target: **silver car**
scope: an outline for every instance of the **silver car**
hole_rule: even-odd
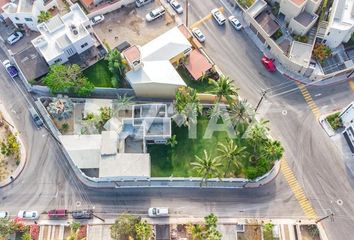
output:
[[[176,12],[176,13],[181,14],[183,13],[183,8],[181,4],[176,0],[171,0],[169,3],[171,6]]]
[[[0,211],[0,219],[9,219],[9,212],[5,211]]]
[[[37,211],[30,211],[20,210],[17,215],[19,218],[31,220],[35,220],[39,218],[39,215]]]
[[[192,30],[192,34],[195,36],[198,41],[202,43],[205,42],[205,38],[206,40],[205,36],[199,28],[193,28]]]
[[[230,16],[229,19],[229,20],[231,24],[236,30],[240,30],[242,29],[242,25],[238,19],[234,16]]]

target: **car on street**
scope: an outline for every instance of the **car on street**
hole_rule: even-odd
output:
[[[5,211],[0,211],[0,219],[8,219],[9,217],[9,212]]]
[[[39,215],[37,211],[32,211],[32,210],[30,211],[20,210],[18,213],[17,217],[24,219],[33,220],[35,220],[39,218]]]
[[[151,217],[168,217],[169,213],[169,209],[165,207],[153,207],[148,209],[148,216]]]
[[[183,13],[183,8],[181,4],[176,0],[171,0],[169,3],[176,13],[181,14]]]
[[[87,209],[89,210],[80,210],[74,211],[71,213],[73,218],[76,219],[92,219],[93,217],[93,210],[91,209]]]
[[[32,107],[30,107],[29,110],[31,116],[33,121],[37,127],[38,128],[42,127],[44,123],[43,122],[36,110]]]
[[[212,9],[211,12],[211,13],[214,18],[218,23],[220,26],[225,24],[226,20],[225,16],[223,14],[219,9],[215,8],[216,9]]]
[[[97,15],[93,17],[90,19],[90,21],[92,26],[97,25],[99,23],[103,22],[105,18],[104,19],[104,15]]]
[[[67,219],[68,217],[68,213],[66,209],[53,209],[48,211],[48,215],[49,219],[55,220],[60,219]]]
[[[153,0],[136,0],[135,2],[137,8],[138,6],[138,8],[143,6],[149,3],[155,1]]]
[[[263,56],[261,59],[261,61],[263,65],[267,70],[267,71],[271,72],[275,72],[276,71],[276,67],[274,63],[274,60],[267,57],[268,56]]]
[[[242,29],[242,25],[238,19],[234,16],[230,16],[229,19],[229,20],[231,24],[236,30],[240,30]]]
[[[165,14],[165,10],[163,6],[161,6],[157,8],[148,13],[145,18],[146,18],[147,21],[150,22],[158,18],[163,16]]]
[[[10,77],[14,78],[14,77],[18,76],[18,72],[17,68],[13,65],[11,64],[9,60],[4,60],[2,63],[7,72],[10,76]]]
[[[199,28],[193,28],[192,31],[192,33],[197,40],[202,43],[205,42],[205,38],[206,40],[205,36]]]
[[[7,38],[7,42],[11,45],[12,45],[19,41],[23,36],[24,35],[20,32],[18,31],[13,33]]]

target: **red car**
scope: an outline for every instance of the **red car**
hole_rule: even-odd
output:
[[[66,209],[56,209],[48,211],[48,215],[49,219],[67,219],[68,215],[68,213]]]
[[[262,63],[266,69],[270,72],[275,72],[276,70],[276,66],[274,64],[274,60],[269,58],[265,56],[263,56],[261,60]]]

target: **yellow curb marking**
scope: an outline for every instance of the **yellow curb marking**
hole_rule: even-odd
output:
[[[212,14],[210,12],[208,15],[198,21],[194,23],[190,26],[190,29],[192,29],[199,26],[201,24],[211,19],[212,18]],[[221,8],[217,8],[222,12],[224,12],[224,8],[223,7],[219,7]]]
[[[353,92],[354,90],[354,81],[353,80],[349,80],[348,82],[350,87]]]

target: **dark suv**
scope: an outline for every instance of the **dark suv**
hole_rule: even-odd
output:
[[[72,217],[75,219],[92,219],[93,217],[93,210],[89,209],[87,210],[81,210],[73,211],[72,213]]]
[[[32,107],[30,107],[29,110],[31,116],[36,126],[39,128],[43,126],[43,122],[36,110]]]

